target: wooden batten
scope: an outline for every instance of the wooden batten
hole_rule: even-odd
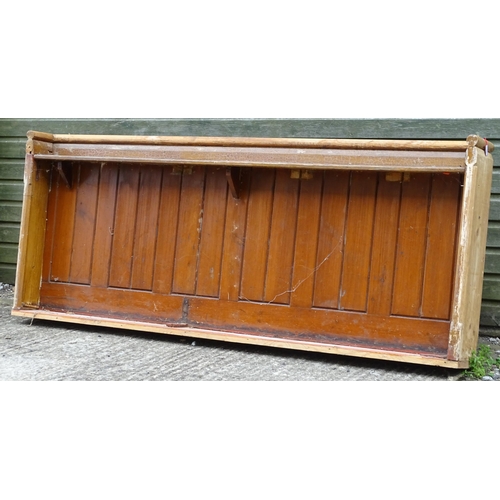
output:
[[[113,161],[123,163],[131,163],[135,162],[157,164],[217,166],[224,167],[247,167],[278,168],[311,170],[316,169],[322,170],[329,169],[396,171],[447,172],[463,172],[465,165],[464,152],[418,151],[361,150],[311,149],[229,147],[219,146],[202,147],[194,146],[171,146],[119,145],[54,144],[53,152],[34,154],[37,159],[64,161]]]
[[[491,155],[485,156],[483,149],[473,148],[468,153],[468,159],[464,181],[464,191],[461,210],[462,214],[456,262],[455,293],[450,330],[449,359],[467,359],[477,346],[480,313],[481,305],[488,215],[489,211],[493,161]]]
[[[484,150],[487,144],[491,153],[494,149],[494,145],[485,139],[475,135],[469,135],[466,141],[436,140],[413,140],[349,139],[333,139],[293,138],[217,137],[155,136],[101,135],[63,134],[54,134],[30,130],[27,134],[28,139],[52,143],[67,144],[106,144],[129,145],[166,145],[243,147],[275,147],[329,149],[352,149],[416,151],[463,151],[468,147],[477,147]]]
[[[24,197],[13,315],[237,342],[465,369],[477,342],[492,166],[493,145],[473,134],[464,141],[440,141],[201,137],[69,135],[28,132]]]
[[[32,154],[27,154],[25,164],[24,191],[20,238],[14,303],[14,307],[21,308],[26,307],[30,308],[39,306],[45,235],[47,203],[49,190],[49,174],[47,170],[38,166]]]

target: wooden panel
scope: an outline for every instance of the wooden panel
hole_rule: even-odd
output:
[[[5,224],[0,225],[0,242],[11,243],[18,243],[19,239],[20,232],[20,228],[18,224],[9,224],[5,223]]]
[[[323,177],[319,172],[314,172],[312,179],[301,179],[297,223],[297,236],[295,246],[295,257],[293,271],[291,305],[295,307],[312,307],[314,282],[317,265],[317,259],[318,237]]]
[[[1,265],[0,263],[0,282],[4,283],[13,284],[15,283],[16,271],[16,266],[13,264],[6,264],[2,263]]]
[[[391,311],[393,282],[394,278],[394,265],[398,232],[399,212],[402,183],[387,181],[384,174],[380,174],[378,187],[374,222],[369,294],[368,303],[368,313],[379,315],[389,315]]]
[[[326,343],[343,343],[349,345],[398,348],[404,350],[416,350],[422,352],[445,354],[447,349],[448,341],[449,322],[415,318],[371,316],[363,313],[324,309],[296,308],[284,307],[280,305],[240,302],[236,308],[234,302],[218,301],[200,298],[191,298],[189,309],[189,323],[202,327],[207,326],[238,332],[252,332],[260,335],[302,340],[309,340]]]
[[[491,189],[492,167],[492,161],[491,154],[486,158],[483,152],[474,148],[469,156],[465,175],[461,209],[461,213],[467,215],[461,217],[459,233],[460,242],[457,246],[456,267],[454,286],[454,297],[451,317],[448,359],[455,360],[468,359],[477,346],[481,304],[482,279],[484,270],[484,264],[487,227],[486,223],[489,206],[489,194]]]
[[[267,259],[269,246],[270,220],[272,210],[275,176],[274,170],[253,169],[252,173],[251,188],[249,197],[243,262],[240,295],[243,300],[263,301],[264,297],[264,289],[267,266]]]
[[[99,166],[96,164],[83,164],[78,167],[77,188],[77,195],[75,217],[74,235],[72,249],[70,275],[69,281],[75,283],[90,284],[92,259],[94,246],[94,238],[99,177]]]
[[[486,250],[485,263],[485,273],[500,274],[500,250],[496,248],[490,248]]]
[[[492,184],[491,194],[500,194],[500,168],[495,168],[493,171]],[[496,160],[499,155],[500,157],[500,154],[497,152],[494,159]],[[498,160],[495,162],[498,163]]]
[[[403,183],[399,225],[399,233],[397,249],[392,309],[392,314],[407,316],[419,316],[421,311],[423,275],[426,247],[429,194],[431,176],[427,174],[416,174],[411,176],[411,180]],[[409,282],[413,286],[408,286]]]
[[[117,194],[116,209],[113,232],[113,240],[111,257],[109,279],[109,286],[113,287],[124,288],[130,287],[131,279],[131,271],[133,252],[138,196],[138,192],[140,176],[140,170],[139,166],[135,165],[120,168]]]
[[[483,295],[483,298],[481,308],[481,325],[480,334],[485,332],[486,328],[496,328],[500,327],[500,313],[497,301],[485,299]]]
[[[95,228],[94,245],[98,251],[93,254],[91,284],[95,287],[104,287],[108,286],[112,244],[114,232],[114,223],[119,169],[118,165],[101,164],[99,189],[97,201],[97,207]]]
[[[7,201],[22,201],[23,197],[23,186],[22,182],[18,181],[0,181],[0,200]]]
[[[239,296],[246,225],[246,220],[249,192],[248,187],[250,183],[251,175],[250,169],[243,169],[241,181],[243,188],[240,192],[240,199],[235,199],[231,196],[227,196],[227,205],[226,224],[224,238],[224,245],[221,272],[221,297],[226,300],[237,301]]]
[[[174,265],[175,243],[177,239],[180,196],[181,175],[171,173],[173,168],[164,168],[159,211],[157,245],[153,285],[153,291],[166,294],[171,293]]]
[[[500,221],[500,196],[498,195],[492,195],[490,201],[489,220],[494,221]]]
[[[11,202],[4,202],[2,201],[0,205],[0,222],[20,222],[22,211],[22,207],[21,203]]]
[[[24,161],[16,159],[17,160],[8,159],[0,160],[0,180],[12,180],[23,181],[24,169]]]
[[[140,195],[137,204],[137,209],[132,266],[131,288],[143,290],[152,290],[153,274],[155,259],[160,196],[162,180],[162,170],[154,167],[146,166],[142,166],[140,174],[140,185],[139,189]]]
[[[462,180],[459,176],[434,174],[433,178],[429,214],[426,258],[424,274],[422,309],[422,317],[449,319],[453,286],[455,251],[460,198]]]
[[[375,205],[375,195],[377,187],[377,175],[364,172],[352,173],[345,233],[344,255],[339,304],[340,309],[366,312],[372,242],[373,225]]]
[[[49,281],[51,276],[51,269],[53,257],[54,235],[56,219],[58,192],[57,182],[59,177],[54,167],[52,166],[48,173],[49,190],[48,194],[47,207],[46,228],[44,238],[44,248],[42,268],[42,281]]]
[[[201,231],[203,220],[203,201],[205,178],[205,167],[198,167],[193,169],[192,173],[184,172],[182,182],[175,259],[173,282],[173,293],[194,294],[196,289],[197,268]]]
[[[270,235],[269,240],[269,253],[265,289],[265,301],[286,304],[290,302],[290,295],[294,254],[294,247],[296,231],[299,183],[297,179],[290,179],[290,172],[281,170],[276,173],[276,177]]]
[[[349,172],[325,172],[320,221],[316,277],[313,306],[337,309],[339,304],[339,296],[343,254],[345,224],[350,176]]]
[[[226,211],[228,186],[226,179],[225,169],[207,169],[203,214],[203,221],[201,229],[201,237],[198,268],[198,275],[196,291],[196,295],[201,295],[215,297],[219,296],[219,287],[222,258],[222,253]]]
[[[500,294],[500,277],[496,275],[486,274],[484,278],[482,289],[482,295],[483,299],[488,300],[495,300]]]
[[[473,132],[487,138],[496,144],[500,144],[500,119],[319,119],[138,119],[134,118],[124,119],[97,119],[19,118],[13,119],[1,118],[0,123],[0,136],[11,136],[26,137],[27,130],[38,130],[57,133],[161,135],[200,136],[297,137],[394,138],[463,139]]]
[[[0,263],[6,263],[15,264],[17,260],[17,245],[13,244],[4,243],[0,243]]]
[[[70,275],[71,259],[74,231],[75,211],[77,196],[77,191],[74,187],[71,189],[64,183],[59,175],[54,175],[53,188],[55,183],[55,189],[56,203],[54,219],[54,233],[58,236],[53,238],[52,249],[52,258],[50,276],[50,281],[55,281],[68,282]],[[74,168],[71,164],[69,168]]]
[[[23,199],[22,230],[19,240],[19,266],[16,271],[16,281],[14,303],[15,307],[37,307],[40,299],[40,283],[42,275],[44,236],[46,228],[48,193],[49,195],[49,169],[37,164],[32,155],[27,154],[25,164],[25,189]]]
[[[21,133],[21,136],[17,138],[6,138],[0,137],[0,158],[11,159],[24,158],[25,154],[26,135]]]
[[[41,292],[42,298],[41,303],[42,307],[51,308],[58,310],[69,310],[90,315],[94,314],[121,318],[125,320],[130,319],[161,318],[162,322],[180,322],[183,317],[183,297],[165,296],[145,291],[94,287],[60,283],[49,283],[43,282]]]

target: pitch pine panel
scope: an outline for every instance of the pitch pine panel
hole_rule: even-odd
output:
[[[97,198],[97,208],[95,226],[94,247],[96,250],[93,255],[92,268],[91,285],[95,287],[108,287],[109,273],[112,245],[114,233],[114,221],[117,193],[117,187],[119,170],[116,165],[105,164],[100,166],[100,175],[99,190]]]
[[[151,290],[152,288],[158,226],[159,206],[162,178],[162,169],[152,166],[142,166],[140,176],[140,195],[138,199],[133,250],[132,265],[131,288],[141,290]]]
[[[94,241],[95,226],[97,203],[97,199],[99,180],[99,169],[98,164],[82,164],[78,166],[77,179],[77,195],[75,211],[74,233],[71,256],[71,264],[69,281],[73,283],[86,284],[90,284]]]
[[[375,195],[377,187],[377,174],[353,173],[351,177],[351,183],[345,234],[344,256],[342,274],[340,297],[340,309],[359,311],[366,311],[369,280],[375,203]]]
[[[350,174],[346,172],[336,172],[330,171],[324,173],[324,179],[319,232],[321,236],[318,242],[318,248],[314,297],[313,305],[316,307],[338,309],[340,285],[343,257],[343,251],[345,235],[345,225],[350,179]]]
[[[177,236],[180,198],[181,176],[173,173],[172,168],[165,168],[163,175],[161,190],[161,195],[158,218],[157,239],[153,285],[153,291],[158,293],[167,294],[171,293],[172,285],[175,251]]]
[[[368,313],[386,316],[390,315],[391,309],[394,272],[394,262],[398,232],[399,212],[402,183],[397,181],[388,181],[383,173],[379,175],[374,224],[368,300]]]
[[[224,169],[207,169],[205,193],[204,198],[203,219],[201,229],[201,236],[199,257],[197,265],[197,274],[198,272],[196,291],[196,295],[215,297],[219,297],[219,288],[222,258],[222,253],[224,242],[224,230],[226,214],[227,196],[228,189]]]
[[[431,174],[416,174],[407,182],[403,182],[402,189],[402,196],[399,223],[399,231],[395,267],[395,275],[392,308],[392,314],[407,316],[420,316],[421,312],[423,279],[427,240],[429,204],[429,194],[431,182]]]
[[[442,175],[434,174],[432,184],[432,190],[429,211],[428,233],[424,277],[422,307],[421,315],[424,317],[440,319],[449,319],[453,286],[454,266],[454,250],[456,243],[461,179],[459,175]]]
[[[314,287],[314,282],[317,264],[318,233],[320,220],[321,197],[323,176],[315,172],[311,179],[302,179],[301,183],[297,222],[297,236],[295,244],[295,256],[293,270],[291,305],[295,307],[311,307],[313,299]]]
[[[267,266],[267,260],[269,248],[270,221],[273,205],[275,171],[270,169],[253,169],[248,205],[245,240],[240,293],[240,297],[245,300],[260,301],[264,300],[264,291]]]
[[[121,167],[119,175],[116,209],[113,233],[113,242],[110,267],[109,287],[126,288],[130,287],[136,217],[140,176],[140,168],[137,166]]]
[[[294,245],[296,232],[298,199],[300,180],[290,178],[290,172],[285,170],[276,171],[276,178],[269,244],[269,255],[268,260],[265,293],[265,301],[286,304],[290,303],[290,294],[294,253]]]
[[[203,220],[203,202],[205,182],[205,168],[195,168],[191,171],[187,171],[183,173],[179,211],[174,268],[173,285],[172,290],[176,293],[191,295],[195,294],[196,286],[198,256]]]
[[[69,188],[62,180],[60,176],[56,174],[56,187],[55,191],[56,201],[54,228],[54,236],[52,246],[52,258],[50,279],[53,281],[69,282],[74,230],[76,199],[78,190]]]

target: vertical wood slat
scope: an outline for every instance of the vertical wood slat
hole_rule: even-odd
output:
[[[171,168],[165,167],[162,184],[158,223],[158,230],[155,262],[153,284],[153,291],[158,293],[165,294],[171,293],[174,265],[175,245],[177,238],[179,210],[181,181],[182,179],[181,175],[174,175]]]
[[[119,173],[119,167],[114,164],[100,164],[100,178],[95,227],[94,247],[98,251],[94,251],[92,263],[91,286],[98,287],[107,287],[108,285],[114,229],[114,222],[117,194],[117,185]]]
[[[237,301],[240,294],[240,287],[244,246],[246,229],[247,210],[249,191],[248,187],[250,183],[251,173],[249,169],[243,169],[241,179],[241,184],[243,188],[240,192],[239,198],[235,199],[231,196],[227,196],[227,210],[224,237],[224,245],[221,269],[221,273],[220,294],[222,299],[230,301]]]
[[[68,282],[70,274],[71,259],[74,231],[75,212],[77,193],[76,188],[71,189],[64,183],[59,175],[56,175],[56,209],[54,227],[54,232],[56,236],[53,241],[52,254],[52,260],[50,280],[53,281]],[[69,167],[75,169],[71,162]]]
[[[179,212],[179,216],[172,288],[173,292],[190,295],[195,294],[198,256],[203,219],[203,201],[205,181],[205,167],[195,168],[191,173],[183,172]]]
[[[198,276],[196,288],[196,295],[215,297],[219,297],[219,288],[222,259],[223,239],[226,216],[227,196],[228,186],[226,178],[225,169],[207,169],[204,200],[203,217],[198,265]]]
[[[364,173],[353,172],[351,178],[351,185],[347,213],[344,251],[339,308],[356,311],[366,311],[370,271],[370,265],[375,204],[375,194],[377,186],[377,175],[373,173]]]
[[[395,265],[395,271],[392,308],[392,314],[407,316],[419,316],[421,312],[422,293],[427,233],[429,198],[429,193],[431,181],[431,174],[418,174],[412,175],[410,181],[403,182],[399,224],[399,233]]]
[[[324,183],[320,222],[316,278],[315,282],[314,301],[313,305],[316,307],[337,309],[339,304],[340,279],[342,266],[345,224],[350,176],[348,172],[331,172],[324,172]]]
[[[275,176],[274,170],[260,169],[253,169],[247,213],[244,255],[243,256],[240,295],[243,300],[262,301],[264,297],[264,292],[267,263],[270,228],[270,219],[272,210]]]
[[[69,281],[73,283],[85,284],[89,284],[91,279],[91,271],[94,243],[94,233],[97,203],[97,197],[99,181],[99,169],[97,164],[88,164],[82,163],[78,168],[78,175],[75,168],[74,174],[77,174],[74,184],[77,192],[76,199],[74,233],[71,256],[71,263]]]
[[[47,211],[47,205],[49,193],[49,180],[48,169],[44,169],[44,165],[38,165],[31,154],[26,154],[24,175],[25,181],[23,196],[23,201],[21,229],[19,243],[19,265],[16,271],[16,283],[14,301],[14,307],[33,306],[38,307],[40,303],[40,281],[43,273],[44,235],[46,229]]]
[[[137,207],[132,265],[131,288],[142,290],[151,290],[152,288],[156,246],[159,209],[160,193],[162,181],[162,170],[154,166],[142,166],[140,176],[139,197]]]
[[[113,240],[110,267],[109,280],[109,286],[121,288],[129,288],[131,280],[131,271],[137,208],[140,173],[140,167],[135,165],[120,168],[113,235]]]
[[[460,229],[459,231],[454,282],[454,298],[452,310],[448,351],[448,359],[468,359],[473,350],[477,348],[485,255],[484,251],[487,237],[487,221],[490,202],[489,197],[491,190],[493,163],[491,155],[485,156],[482,150],[474,148],[468,152],[463,184],[464,188],[461,203]]]
[[[290,302],[290,295],[297,217],[298,196],[299,180],[289,178],[291,173],[285,170],[281,170],[276,172],[276,179],[269,242],[269,252],[265,288],[265,301],[286,304]]]
[[[398,230],[400,198],[402,183],[386,181],[384,174],[379,174],[379,180],[375,213],[373,243],[367,313],[385,316],[390,315],[391,309],[394,272],[394,263]]]
[[[57,196],[57,177],[53,169],[51,168],[48,174],[48,180],[49,184],[47,206],[46,228],[44,238],[44,249],[42,271],[42,281],[50,281],[53,250],[53,245],[55,225],[56,206]]]
[[[427,246],[423,288],[422,309],[421,313],[423,317],[439,319],[450,319],[450,313],[454,268],[454,251],[457,235],[457,221],[459,209],[459,200],[461,179],[459,175],[452,175],[434,174],[432,184],[429,216]]]
[[[320,218],[321,195],[323,182],[323,176],[315,171],[312,179],[301,179],[297,223],[297,236],[295,246],[295,255],[293,268],[292,291],[290,304],[295,307],[311,307],[313,299],[318,241],[318,234]]]

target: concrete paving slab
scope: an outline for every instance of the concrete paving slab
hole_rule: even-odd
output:
[[[9,381],[232,381],[456,381],[462,372],[457,370],[351,357],[203,340],[157,334],[137,333],[128,331],[13,317],[10,313],[13,297],[12,291],[0,291],[0,380]]]

